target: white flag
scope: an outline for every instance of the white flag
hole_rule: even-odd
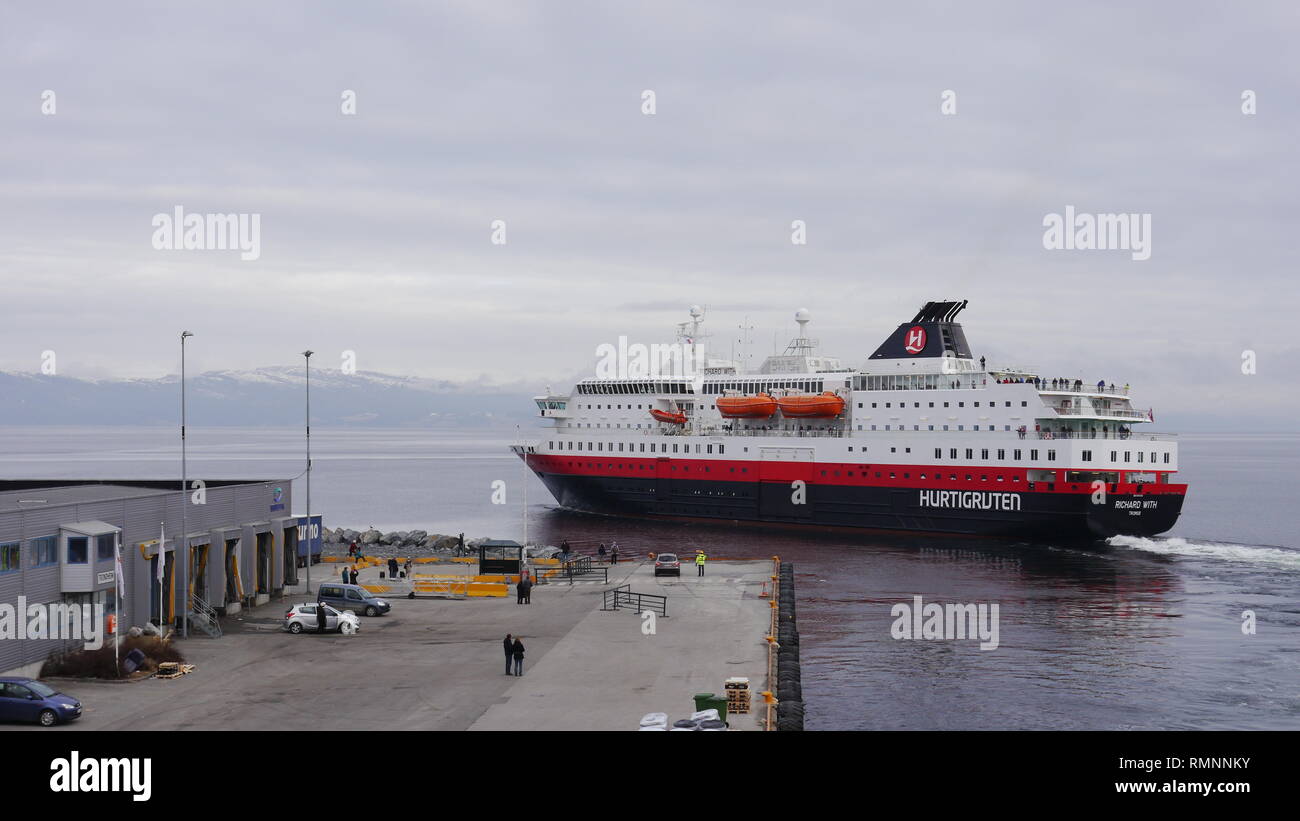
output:
[[[126,590],[125,585],[121,547],[121,535],[119,531],[115,538],[116,543],[115,548],[115,563],[116,591],[119,602],[124,597]]]

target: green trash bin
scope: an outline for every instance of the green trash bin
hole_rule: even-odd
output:
[[[727,700],[725,696],[721,696],[711,693],[698,693],[694,695],[695,711],[698,712],[710,709],[715,709],[718,711],[719,719],[725,722],[727,719]]]

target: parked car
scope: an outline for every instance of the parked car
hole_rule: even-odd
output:
[[[0,719],[10,721],[32,721],[47,727],[77,719],[82,715],[82,705],[78,700],[62,693],[48,685],[35,679],[6,677],[0,679]]]
[[[391,608],[390,604],[359,585],[336,583],[323,583],[318,590],[318,600],[340,609],[356,611],[371,617],[387,613]]]
[[[293,606],[284,616],[284,629],[294,634],[318,631],[317,608],[324,607],[326,615],[326,631],[354,634],[360,629],[360,618],[350,610],[341,611],[327,604],[321,605],[314,603],[303,603]]]
[[[680,576],[680,562],[676,554],[668,553],[663,553],[656,556],[654,571],[656,576],[664,574],[671,574]]]

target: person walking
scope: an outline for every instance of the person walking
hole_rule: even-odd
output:
[[[409,558],[407,558],[404,565],[404,577],[408,579],[411,577],[412,564],[412,560]]]
[[[350,572],[350,584],[355,585],[357,584],[358,572],[354,566]]]
[[[706,556],[703,551],[698,550],[695,558],[695,562],[697,566],[697,576],[702,577],[705,575],[704,570],[705,568]]]
[[[609,563],[612,565],[616,565],[618,562],[618,555],[617,546],[615,545],[614,549],[610,552],[609,557]]]
[[[517,604],[524,604],[525,596],[525,577],[521,575],[516,585],[517,599]]]
[[[358,549],[357,544],[354,539],[349,546],[348,554],[349,558],[353,558],[356,554]]]
[[[517,636],[512,643],[512,656],[514,661],[515,669],[514,675],[518,676],[522,676],[523,663],[525,650],[524,646]]]
[[[523,594],[524,604],[531,604],[531,591],[533,584],[530,576],[524,575],[521,578],[521,584],[523,588]]]
[[[511,664],[513,657],[513,635],[507,634],[503,641],[503,646],[505,658],[505,675],[511,675]]]
[[[326,632],[326,604],[318,599],[316,609],[317,632],[322,634]]]
[[[603,560],[607,554],[606,548],[603,542],[599,544],[598,553],[598,557]]]
[[[396,578],[398,571],[398,563],[396,557],[390,557],[388,561],[389,578]]]

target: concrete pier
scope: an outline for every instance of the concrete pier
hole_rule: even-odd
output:
[[[654,577],[651,563],[621,564],[611,569],[608,585],[593,581],[557,582],[534,587],[531,605],[516,605],[515,596],[458,600],[393,598],[390,615],[363,619],[359,636],[288,634],[279,629],[286,606],[310,599],[296,594],[225,620],[226,635],[219,639],[193,637],[177,645],[198,671],[171,681],[152,679],[132,684],[57,680],[56,687],[82,700],[86,710],[81,720],[53,731],[101,729],[531,730],[536,729],[635,730],[643,714],[663,711],[672,720],[690,717],[695,692],[723,693],[723,680],[734,675],[749,677],[755,712],[731,718],[732,729],[758,729],[767,667],[766,635],[771,617],[770,600],[758,594],[773,571],[771,561],[710,561],[702,579],[684,562],[681,577]],[[633,611],[601,611],[603,592],[619,585],[668,597],[668,618],[655,618],[653,635],[643,633],[644,620]],[[501,641],[506,633],[520,635],[527,649],[523,677],[505,676]],[[371,567],[359,581],[379,572]]]

